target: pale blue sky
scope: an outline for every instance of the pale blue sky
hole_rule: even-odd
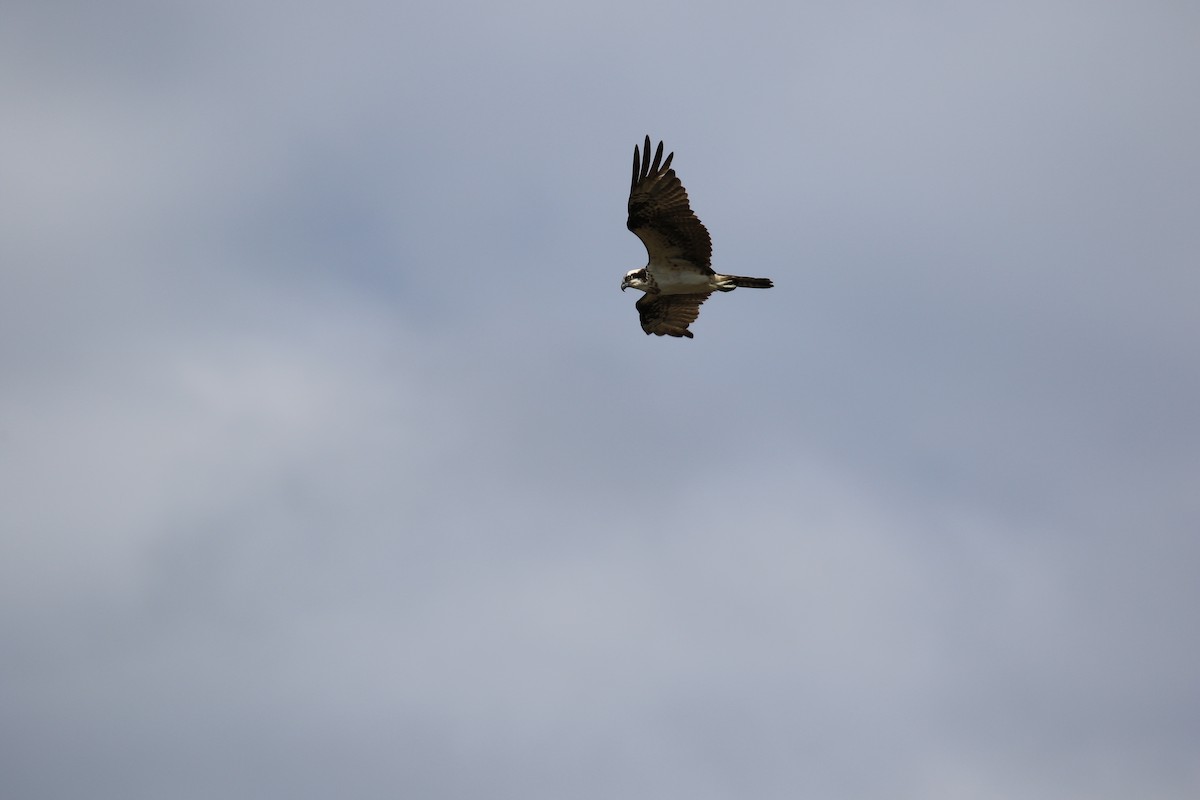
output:
[[[1200,794],[1200,492],[1200,94],[1200,11],[1180,2],[800,3],[175,3],[13,2],[0,11],[0,608],[0,794],[7,798],[756,798],[1190,800]],[[723,271],[774,278],[775,290],[734,292],[705,305],[690,342],[645,337],[620,277],[646,256],[623,222],[632,147],[647,134],[666,141]]]

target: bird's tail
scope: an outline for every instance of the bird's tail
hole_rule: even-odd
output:
[[[767,278],[758,278],[738,276],[730,276],[734,282],[736,287],[753,288],[772,288],[773,284],[772,280]]]

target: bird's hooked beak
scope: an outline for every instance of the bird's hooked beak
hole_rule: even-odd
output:
[[[629,286],[628,277],[622,279],[621,287],[621,291],[624,292]]]

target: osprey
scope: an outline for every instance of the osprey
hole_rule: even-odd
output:
[[[706,228],[691,210],[686,192],[671,166],[673,152],[663,160],[663,142],[659,143],[652,164],[650,160],[651,139],[646,136],[643,160],[635,144],[627,227],[641,239],[648,252],[648,265],[625,274],[621,290],[632,287],[645,293],[636,303],[642,328],[648,334],[693,338],[688,326],[697,319],[700,306],[713,291],[729,292],[738,287],[772,288],[771,279],[718,274],[711,267],[711,238]]]

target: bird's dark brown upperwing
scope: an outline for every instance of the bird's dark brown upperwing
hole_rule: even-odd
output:
[[[660,142],[652,161],[650,157],[651,142],[647,135],[642,153],[635,147],[630,196],[629,195],[627,227],[641,239],[647,249],[651,265],[670,259],[684,259],[704,274],[711,274],[711,237],[703,224],[692,211],[686,191],[670,165],[674,156],[672,152],[663,160],[663,143]]]

